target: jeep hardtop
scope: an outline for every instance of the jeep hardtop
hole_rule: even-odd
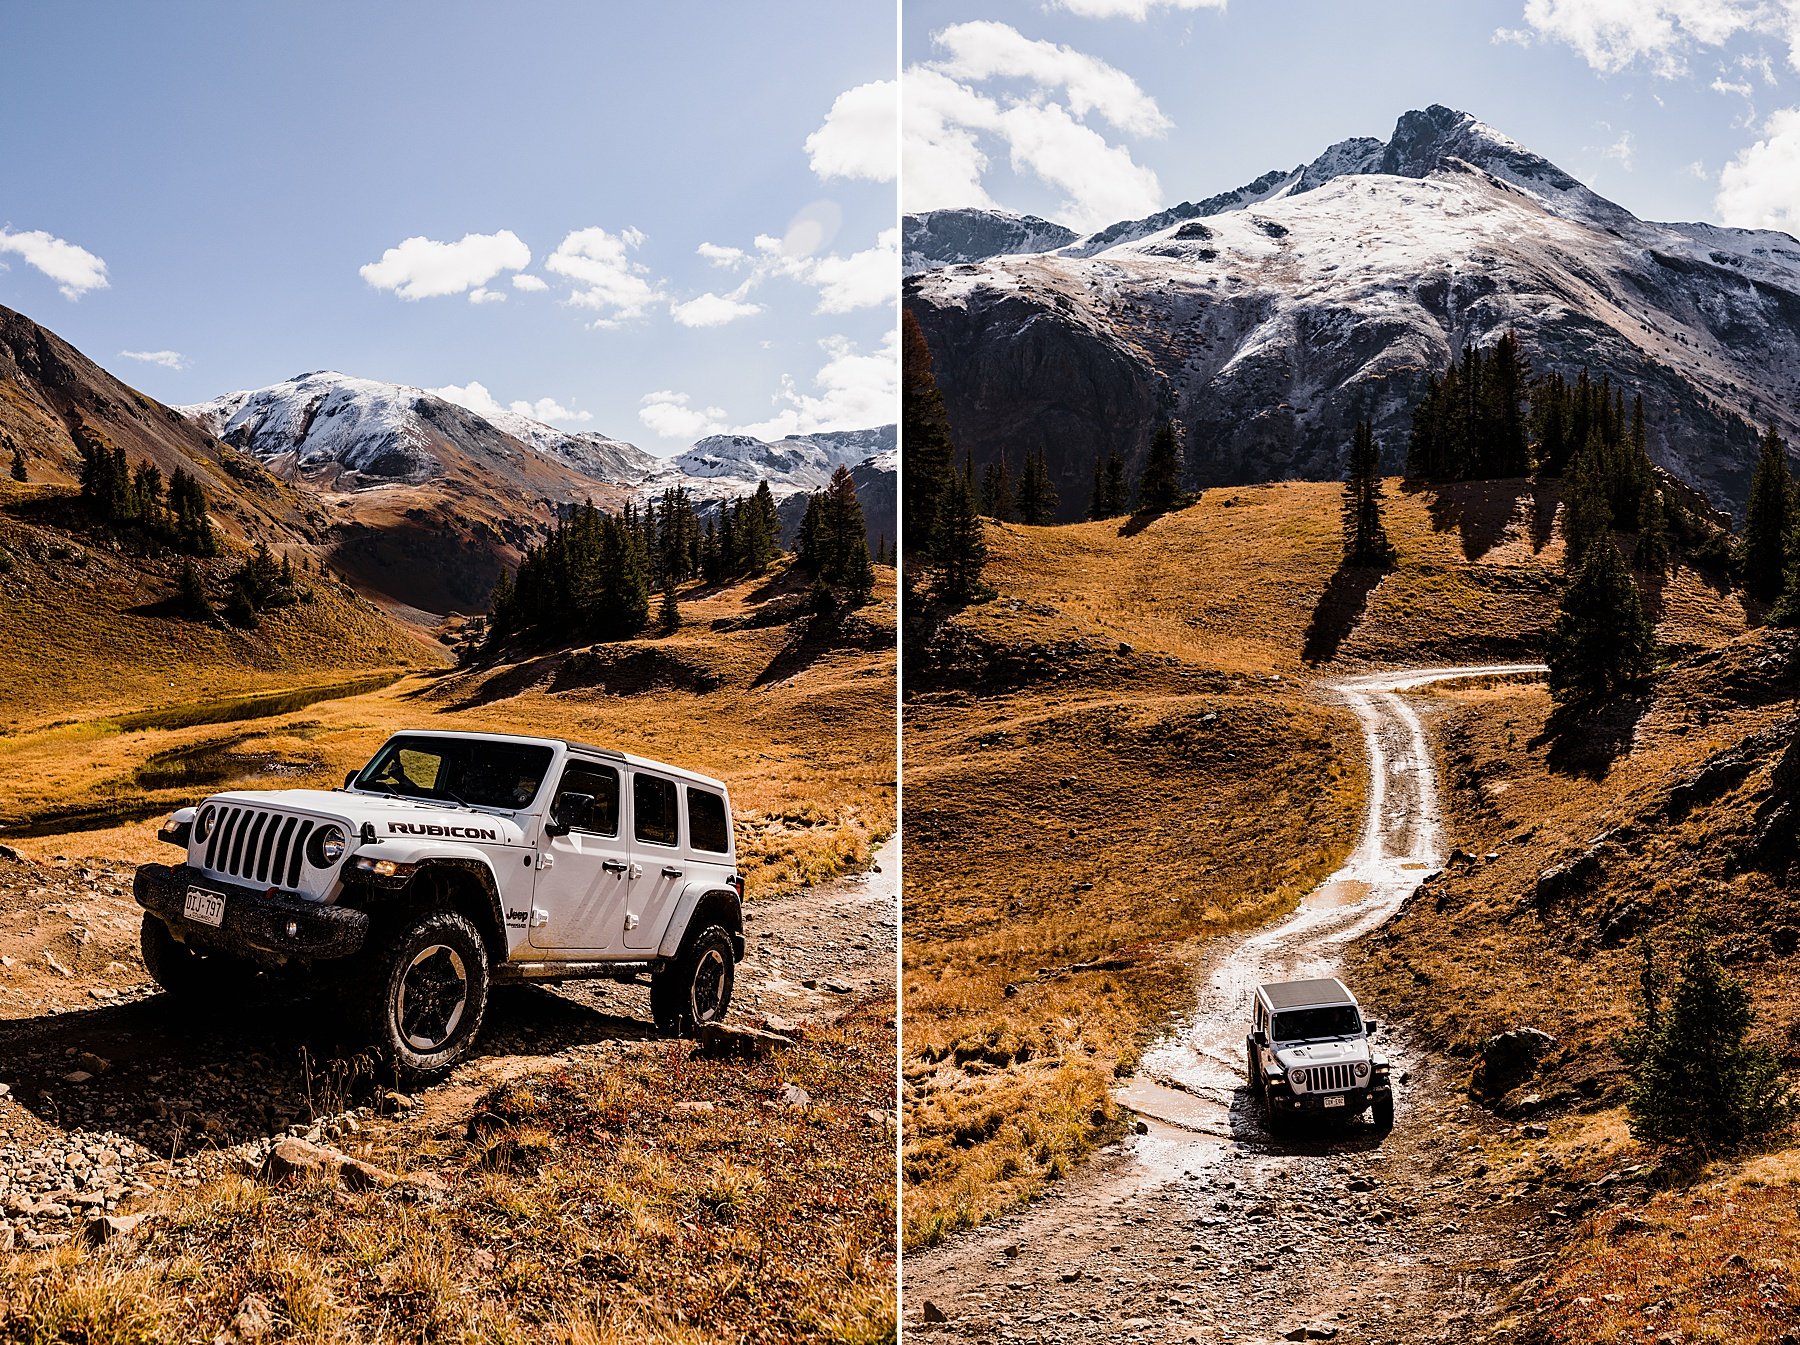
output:
[[[1393,1097],[1388,1061],[1372,1053],[1368,1035],[1377,1025],[1364,1019],[1354,995],[1335,977],[1259,984],[1253,997],[1252,1026],[1246,1040],[1246,1079],[1271,1129],[1279,1129],[1299,1115],[1348,1118],[1368,1110],[1378,1128],[1392,1127]]]
[[[145,864],[136,873],[144,962],[155,980],[174,995],[200,994],[249,969],[281,970],[321,979],[355,1012],[377,1053],[409,1073],[444,1070],[466,1054],[478,1032],[493,982],[649,978],[652,1018],[665,1033],[687,1033],[725,1016],[745,944],[729,792],[721,781],[655,761],[559,738],[430,730],[395,733],[339,790],[225,791],[170,816],[158,836],[186,850],[182,864]]]

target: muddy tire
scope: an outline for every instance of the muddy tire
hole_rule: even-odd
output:
[[[152,978],[165,992],[186,1003],[197,1003],[246,988],[254,977],[253,969],[227,955],[202,955],[175,939],[162,919],[146,912],[140,928],[140,952],[145,966]]]
[[[653,975],[651,987],[652,1016],[658,1031],[667,1036],[692,1036],[705,1024],[721,1021],[729,1008],[735,977],[735,950],[730,934],[720,925],[709,925],[688,937],[679,954],[662,970]]]
[[[1394,1101],[1391,1093],[1376,1096],[1372,1103],[1370,1111],[1372,1122],[1377,1129],[1385,1133],[1392,1130],[1394,1121]]]
[[[479,1031],[487,1005],[490,977],[486,948],[478,931],[466,917],[450,910],[416,914],[379,933],[359,962],[361,1027],[379,1057],[403,1074],[423,1076],[450,1069],[468,1053]]]

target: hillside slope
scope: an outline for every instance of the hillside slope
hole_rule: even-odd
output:
[[[984,462],[1047,448],[1066,519],[1085,511],[1095,460],[1117,448],[1136,470],[1156,423],[1173,416],[1187,430],[1189,482],[1198,485],[1338,476],[1356,418],[1372,419],[1390,468],[1402,460],[1413,406],[1431,372],[1440,372],[1463,346],[1516,330],[1535,366],[1574,375],[1582,366],[1641,390],[1652,411],[1651,456],[1725,508],[1742,506],[1756,449],[1746,422],[1774,421],[1793,443],[1800,435],[1794,370],[1800,366],[1800,243],[1784,234],[1642,221],[1466,113],[1436,107],[1403,115],[1389,141],[1347,140],[1307,166],[1047,252],[934,269],[907,281],[906,303],[925,331],[955,434]]]

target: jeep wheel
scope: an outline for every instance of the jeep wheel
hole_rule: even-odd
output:
[[[478,931],[466,917],[447,910],[423,915],[392,930],[371,949],[365,1003],[373,1045],[382,1058],[408,1074],[430,1074],[449,1069],[466,1054],[480,1027],[487,1003],[490,978],[486,951]]]
[[[246,964],[225,954],[200,954],[175,939],[163,919],[145,912],[140,931],[140,951],[145,966],[154,981],[171,996],[189,1002],[219,995],[248,982],[254,971]]]
[[[1383,1132],[1391,1131],[1394,1123],[1394,1101],[1391,1092],[1377,1095],[1371,1104],[1371,1119],[1376,1128]]]
[[[700,1026],[722,1020],[730,1004],[735,975],[735,957],[732,939],[723,927],[711,924],[689,939],[673,962],[653,976],[651,991],[652,1016],[658,1030],[666,1035],[692,1035]]]

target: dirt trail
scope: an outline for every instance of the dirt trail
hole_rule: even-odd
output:
[[[1356,849],[1291,915],[1249,935],[1217,941],[1209,950],[1199,1003],[1190,1018],[1148,1052],[1117,1096],[1143,1119],[1139,1133],[1030,1208],[905,1262],[908,1329],[985,1340],[1257,1341],[1301,1338],[1376,1342],[1463,1341],[1531,1262],[1533,1249],[1513,1192],[1490,1183],[1478,1142],[1512,1130],[1467,1103],[1457,1089],[1463,1070],[1427,1055],[1384,1028],[1378,1036],[1399,1078],[1396,1128],[1384,1137],[1366,1121],[1274,1141],[1265,1132],[1243,1078],[1243,1044],[1252,990],[1259,981],[1334,974],[1345,945],[1384,923],[1444,858],[1435,766],[1422,720],[1405,693],[1444,680],[1541,672],[1541,665],[1506,664],[1372,674],[1335,685],[1362,723],[1371,777],[1367,815]]]
[[[258,993],[214,1016],[186,1014],[149,984],[135,948],[139,916],[126,867],[41,864],[0,856],[0,1018],[0,1253],[67,1237],[84,1215],[149,1200],[170,1186],[188,1186],[289,1127],[341,1126],[340,1113],[378,1097],[383,1083],[359,1071],[353,1045],[336,1038],[336,1017],[291,990]],[[892,840],[876,856],[874,869],[749,906],[747,956],[740,965],[731,1021],[777,1025],[829,1020],[853,1003],[894,1001],[898,849]],[[442,1081],[420,1092],[392,1125],[439,1126],[496,1082],[554,1069],[574,1059],[664,1048],[648,1021],[648,989],[609,982],[576,982],[561,988],[503,987],[497,992],[473,1058]]]

